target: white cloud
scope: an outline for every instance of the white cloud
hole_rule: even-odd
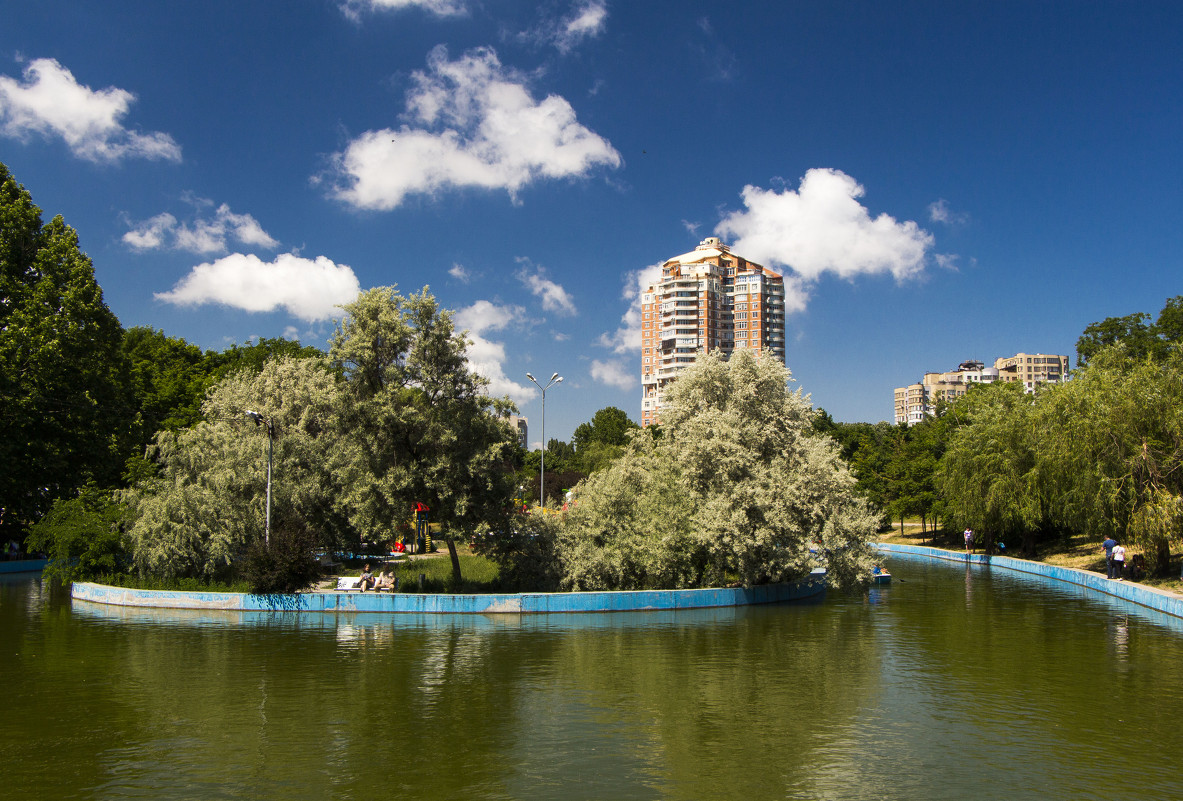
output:
[[[428,70],[415,72],[407,100],[407,125],[363,133],[333,158],[334,195],[357,208],[387,210],[398,207],[409,195],[435,195],[445,190],[468,187],[506,190],[515,201],[518,190],[538,180],[584,176],[597,166],[619,167],[622,159],[609,142],[576,121],[575,109],[564,99],[553,94],[538,102],[521,76],[502,66],[492,48],[479,48],[449,62],[446,49],[438,45],[428,57]]]
[[[210,263],[198,265],[170,291],[156,294],[156,299],[182,306],[191,306],[216,303],[253,312],[263,312],[283,308],[297,318],[307,321],[325,320],[340,313],[336,307],[354,301],[360,291],[360,284],[350,266],[336,264],[324,256],[311,260],[292,254],[280,254],[273,262],[264,262],[253,254],[234,253]]]
[[[605,28],[608,15],[606,0],[582,0],[574,5],[571,13],[559,19],[549,18],[536,28],[522,33],[520,39],[544,45],[552,45],[562,53],[568,53],[586,39],[595,37],[602,33]]]
[[[120,122],[136,98],[131,92],[114,87],[95,91],[77,82],[71,72],[54,59],[42,58],[30,62],[23,72],[24,83],[7,76],[0,76],[0,130],[5,135],[25,142],[33,134],[49,137],[60,136],[76,157],[95,162],[117,162],[126,157],[181,161],[181,149],[169,135],[158,132],[143,134],[125,128]]]
[[[968,222],[969,218],[968,214],[952,211],[945,199],[941,198],[929,205],[928,208],[929,216],[931,221],[952,225],[962,225]]]
[[[532,271],[529,265],[520,269],[515,276],[530,290],[532,294],[541,299],[543,310],[569,316],[577,315],[577,310],[570,294],[559,284],[545,277],[545,270],[540,267],[534,267]],[[519,263],[526,263],[527,260],[518,258]]]
[[[833,169],[810,169],[802,179],[798,192],[766,190],[748,184],[741,193],[746,210],[730,213],[716,226],[716,234],[733,236],[732,247],[739,254],[770,267],[785,267],[793,272],[786,276],[786,303],[803,309],[811,285],[828,272],[850,281],[859,275],[890,273],[898,282],[920,276],[935,238],[912,221],[898,222],[886,213],[872,219],[867,209],[857,201],[866,191],[852,177]]]
[[[449,275],[461,282],[466,284],[470,282],[472,278],[472,272],[459,263],[454,263],[452,267],[449,270]]]
[[[641,297],[642,293],[661,276],[661,264],[659,263],[626,274],[622,298],[629,302],[629,308],[622,317],[620,326],[616,331],[603,333],[598,340],[599,345],[612,349],[616,354],[640,353],[642,324]]]
[[[616,387],[622,390],[629,390],[634,388],[637,383],[635,372],[630,370],[618,361],[606,362],[593,359],[590,369],[590,374],[593,379],[610,386]]]
[[[468,0],[341,0],[339,7],[346,17],[357,22],[364,11],[398,11],[406,9],[416,8],[441,17],[466,15],[468,11]]]
[[[274,249],[280,244],[264,231],[261,226],[250,214],[234,214],[225,203],[216,208],[213,218],[197,216],[191,223],[180,223],[172,214],[164,213],[133,225],[131,230],[123,236],[123,241],[132,248],[140,251],[167,248],[202,254],[226,252],[228,237],[243,245]],[[213,204],[197,199],[194,204],[201,207]]]
[[[457,330],[467,331],[469,343],[466,353],[471,369],[489,381],[489,393],[494,396],[509,395],[515,402],[522,403],[535,397],[537,392],[533,387],[514,382],[505,375],[506,348],[503,343],[489,340],[483,336],[484,332],[501,330],[524,321],[526,312],[522,307],[498,305],[486,300],[480,300],[470,306],[460,310],[453,316]]]
[[[944,269],[954,272],[959,271],[958,263],[959,256],[956,254],[934,254],[934,259],[938,266]]]
[[[123,236],[123,241],[134,249],[139,251],[158,249],[166,246],[166,241],[175,230],[177,225],[177,219],[169,213],[163,213],[142,222],[135,224],[130,231]]]

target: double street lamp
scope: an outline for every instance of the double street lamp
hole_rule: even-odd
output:
[[[274,428],[273,422],[258,412],[248,410],[245,415],[254,421],[258,427],[265,424],[268,438],[268,455],[266,489],[265,545],[269,548],[269,543],[271,523],[271,498]]]
[[[541,390],[542,398],[542,440],[540,474],[540,505],[545,510],[545,454],[547,442],[545,436],[545,404],[546,390],[555,384],[563,382],[563,378],[556,372],[551,377],[547,384],[543,386],[529,373],[526,374],[527,378]]]

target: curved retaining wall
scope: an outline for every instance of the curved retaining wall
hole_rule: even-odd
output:
[[[1175,594],[1129,581],[1110,580],[1097,573],[1009,557],[978,554],[970,554],[927,547],[888,543],[876,543],[872,546],[883,553],[898,553],[919,555],[946,561],[986,565],[1049,578],[1080,586],[1178,617],[1183,617],[1183,598]]]
[[[286,595],[255,595],[239,593],[212,593],[129,589],[90,583],[73,583],[71,595],[75,599],[113,605],[181,609],[212,609],[236,611],[269,611],[326,613],[349,612],[408,614],[535,614],[689,609],[775,603],[818,596],[825,591],[825,573],[816,571],[807,578],[797,582],[745,588],[600,592],[496,594],[469,595],[338,592],[317,592]]]
[[[22,560],[6,561],[0,562],[0,573],[40,572],[47,564],[48,560],[44,559],[35,559],[33,560]]]

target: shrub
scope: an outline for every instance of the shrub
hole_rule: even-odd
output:
[[[26,543],[30,551],[44,551],[51,560],[45,571],[45,576],[67,584],[75,580],[86,580],[105,573],[119,572],[129,563],[118,524],[123,512],[123,506],[113,500],[113,491],[98,488],[92,484],[86,486],[76,498],[56,500],[47,514],[33,526]]]
[[[250,585],[253,594],[293,593],[306,589],[320,577],[320,567],[313,553],[316,543],[314,538],[306,526],[294,523],[289,523],[272,530],[270,546],[260,540],[249,547],[240,564],[241,577]]]

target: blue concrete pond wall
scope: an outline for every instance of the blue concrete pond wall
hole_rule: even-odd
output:
[[[786,602],[818,596],[825,591],[825,574],[820,570],[797,582],[744,588],[599,592],[494,594],[423,594],[360,592],[315,592],[285,595],[141,590],[78,582],[73,584],[72,597],[79,600],[114,605],[182,609],[212,609],[238,611],[278,611],[328,613],[345,612],[411,614],[538,614],[693,609]]]
[[[882,552],[918,555],[940,560],[997,567],[1056,580],[1084,587],[1178,617],[1183,617],[1183,598],[1176,594],[1128,581],[1110,580],[1098,573],[1004,556],[965,553],[934,548],[890,543],[879,543],[872,546]]]
[[[40,572],[47,564],[47,559],[26,559],[24,560],[0,561],[0,573]]]

